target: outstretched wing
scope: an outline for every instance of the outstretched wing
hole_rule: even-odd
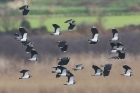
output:
[[[28,6],[26,5],[19,7],[19,11],[20,10],[26,9],[24,8]]]

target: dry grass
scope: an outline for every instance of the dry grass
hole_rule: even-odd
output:
[[[55,74],[52,74],[51,71],[54,70],[50,67],[56,66],[57,62],[56,58],[53,59],[49,57],[50,58],[44,58],[44,61],[43,61],[39,63],[35,62],[31,62],[28,64],[23,61],[21,62],[16,62],[16,60],[12,59],[6,59],[5,57],[1,57],[0,68],[0,93],[104,93],[139,93],[140,89],[139,88],[140,84],[139,81],[140,75],[139,73],[140,57],[138,54],[137,56],[127,55],[125,60],[111,60],[107,59],[109,55],[107,55],[103,54],[98,56],[91,53],[87,53],[89,54],[83,54],[79,55],[73,54],[74,55],[69,54],[71,58],[70,62],[69,63],[66,67],[75,75],[76,84],[72,86],[65,86],[62,84],[66,83],[67,79],[66,77],[62,77],[57,79],[55,78]],[[91,76],[94,72],[95,71],[91,68],[93,64],[99,66],[104,64],[107,63],[111,63],[113,64],[113,68],[111,71],[110,76],[106,78],[102,76],[101,77],[97,77]],[[120,75],[120,74],[124,73],[124,69],[122,67],[123,64],[126,64],[130,66],[133,70],[134,77],[124,77]],[[23,80],[19,80],[18,78],[22,76],[19,72],[20,69],[29,69],[30,73],[33,77],[31,79]],[[85,67],[86,68],[82,71],[72,71],[73,66],[80,63],[82,63]]]

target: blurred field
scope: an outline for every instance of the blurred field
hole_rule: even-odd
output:
[[[77,82],[75,85],[71,86],[66,86],[62,85],[65,84],[68,78],[64,77],[61,77],[57,79],[56,80],[55,75],[50,72],[53,70],[52,67],[57,65],[58,62],[56,57],[52,58],[53,57],[44,57],[43,61],[33,62],[29,62],[25,64],[23,60],[20,61],[22,62],[17,62],[14,58],[12,59],[5,59],[7,58],[1,56],[0,71],[0,92],[3,93],[32,93],[30,92],[37,93],[72,93],[70,92],[77,93],[94,93],[92,92],[99,93],[139,93],[140,89],[139,88],[140,85],[139,80],[140,76],[139,72],[139,68],[140,62],[139,64],[140,57],[139,55],[135,56],[129,55],[127,53],[127,56],[125,60],[111,60],[107,59],[108,55],[104,54],[96,55],[92,53],[88,53],[84,54],[83,53],[79,55],[73,54],[66,55],[72,58],[66,67],[74,74],[76,82]],[[113,67],[111,71],[110,76],[106,78],[102,76],[100,77],[96,77],[90,75],[94,74],[94,69],[93,71],[92,66],[93,64],[99,66],[105,64],[105,63],[109,63],[113,64]],[[134,76],[132,77],[124,77],[119,74],[124,74],[124,70],[122,67],[123,64],[126,64],[130,66],[133,70],[132,69]],[[21,69],[29,69],[30,73],[33,77],[27,80],[19,80],[18,78],[23,75],[19,73],[20,68]],[[82,71],[72,71],[73,66],[80,63],[82,63],[85,67],[86,68]]]
[[[76,20],[76,27],[79,25],[81,25],[83,23],[87,25],[93,25],[98,22],[98,21],[96,16],[77,16],[73,17],[75,16],[70,17],[62,16],[51,17],[43,16],[38,17],[28,16],[27,19],[30,23],[32,29],[37,28],[38,28],[43,25],[47,27],[48,31],[49,32],[53,32],[54,30],[54,29],[52,25],[52,23],[55,23],[60,25],[61,29],[61,31],[67,31],[69,24],[64,23],[65,21],[69,19],[73,19]],[[127,26],[132,24],[135,25],[139,25],[140,23],[140,15],[125,15],[123,16],[106,16],[102,18],[102,23],[106,30],[107,29],[111,29],[115,27],[115,28]],[[17,29],[19,28],[21,23],[21,19],[19,19],[16,23],[15,25],[10,25],[12,26],[7,28],[11,29]],[[1,26],[0,28],[2,30],[3,30]],[[77,28],[75,28],[76,31]]]
[[[56,23],[60,25],[62,31],[67,30],[67,28],[69,25],[64,23],[65,21],[69,19],[73,19],[76,20],[76,24],[78,25],[82,23],[84,23],[88,25],[88,24],[92,25],[91,24],[95,25],[93,24],[97,22],[97,18],[94,16],[87,16],[79,17],[81,16],[71,17],[67,17],[63,16],[61,17],[51,17],[45,18],[44,16],[45,21],[44,24],[47,28],[49,32],[55,31],[54,30],[53,26],[52,28],[52,23]],[[130,15],[130,16],[125,15],[123,16],[107,16],[102,19],[103,21],[102,23],[106,29],[110,29],[115,27],[118,28],[116,27],[121,27],[133,24],[134,25],[139,25],[140,23],[140,15]],[[40,26],[40,19],[38,18],[28,18],[29,22],[31,23],[31,27],[34,28],[36,28]]]

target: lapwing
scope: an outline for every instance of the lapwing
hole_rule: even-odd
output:
[[[84,68],[82,65],[83,64],[74,65],[77,67],[73,68],[74,71],[85,69]]]
[[[125,59],[125,51],[124,50],[118,51],[120,50],[117,50],[118,56],[113,56],[108,58],[111,59]]]
[[[28,5],[23,5],[25,6],[19,7],[19,10],[24,10],[22,12],[23,16],[25,16],[29,13],[29,9],[30,10]]]
[[[23,76],[20,78],[18,79],[27,79],[33,76],[29,75],[29,70],[20,70],[20,73],[23,73]]]
[[[92,67],[95,71],[95,74],[92,76],[101,76],[103,71],[102,70],[102,69],[95,65],[92,65]]]
[[[37,61],[38,57],[37,59],[38,54],[36,50],[34,49],[32,49],[30,53],[31,53],[31,58],[27,60],[32,61]]]
[[[111,47],[112,47],[110,51],[107,52],[116,53],[117,51],[117,44],[113,42],[110,42]]]
[[[92,39],[88,39],[88,42],[90,42],[90,44],[95,44],[99,41],[98,37],[99,33],[98,35],[98,29],[97,31],[96,27],[92,27],[91,30],[93,39],[92,37]]]
[[[56,78],[59,78],[61,76],[66,76],[69,71],[68,69],[67,71],[67,68],[61,66],[58,68],[62,71],[61,72],[56,74]]]
[[[122,39],[118,37],[118,31],[114,28],[112,29],[113,37],[112,39],[109,39],[109,41],[116,41],[120,39]]]
[[[120,75],[125,76],[129,76],[127,77],[133,76],[132,71],[132,70],[129,66],[125,65],[123,65],[124,70],[125,68],[125,73]]]
[[[74,20],[70,19],[70,20],[65,21],[65,23],[69,23],[68,31],[72,31],[75,26],[76,25]]]
[[[70,72],[68,72],[67,75],[68,81],[67,82],[69,83],[65,84],[63,85],[72,85],[76,84],[76,81],[74,79],[74,75]]]
[[[68,64],[70,60],[70,58],[68,57],[64,57],[62,58],[58,58],[58,60],[60,60],[58,64],[58,66],[64,66]]]
[[[61,35],[62,33],[60,31],[60,26],[56,24],[52,24],[55,29],[55,32],[49,35]]]
[[[33,49],[34,50],[33,46],[34,45],[30,44],[28,45],[27,45],[26,49],[26,53],[30,53]]]

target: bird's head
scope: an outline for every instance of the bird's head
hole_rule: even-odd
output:
[[[18,33],[14,33],[14,35],[18,35]]]
[[[52,32],[50,35],[54,35]]]
[[[55,43],[60,43],[62,41],[58,41]]]
[[[112,39],[107,40],[110,41],[112,41]]]
[[[29,76],[30,79],[32,76]]]
[[[121,49],[124,50],[126,50],[126,48]]]
[[[92,39],[88,39],[88,42],[92,41]]]
[[[75,80],[73,84],[76,84],[77,82]]]
[[[85,67],[82,67],[82,69],[85,69]]]

